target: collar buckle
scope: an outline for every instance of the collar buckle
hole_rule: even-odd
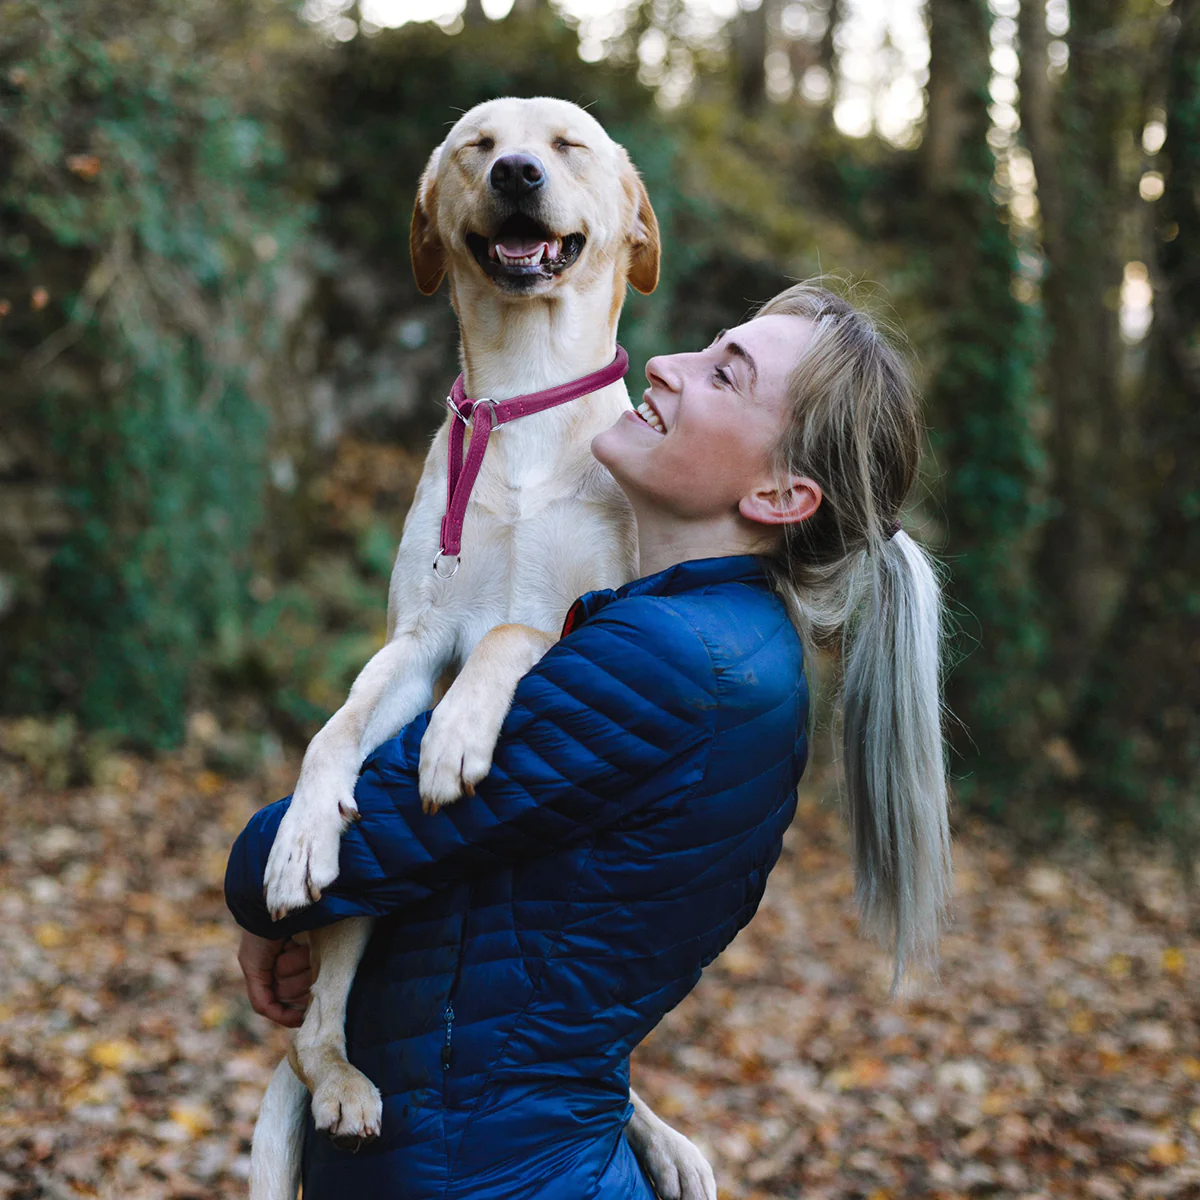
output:
[[[500,422],[497,402],[490,398],[482,398],[470,401],[471,407],[470,415],[464,415],[451,393],[447,395],[446,402],[456,418],[468,429],[472,429],[475,415],[481,405],[487,405],[491,411],[492,419],[490,428],[496,428]]]

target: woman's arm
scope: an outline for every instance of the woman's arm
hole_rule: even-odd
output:
[[[641,807],[688,792],[702,778],[717,710],[716,679],[706,647],[687,622],[669,605],[651,596],[617,601],[553,647],[519,685],[488,776],[474,796],[430,816],[422,813],[417,776],[420,743],[430,714],[418,718],[366,761],[355,792],[361,819],[342,837],[339,879],[314,906],[272,923],[262,897],[263,870],[286,800],[256,813],[233,847],[226,879],[226,899],[239,924],[262,937],[278,938],[353,916],[380,916],[424,898],[464,877],[582,840]]]

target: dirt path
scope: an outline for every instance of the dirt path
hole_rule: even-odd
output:
[[[823,1197],[1200,1197],[1200,1033],[1196,1027],[1200,940],[1188,934],[1184,898],[1167,870],[1149,865],[1020,861],[995,832],[969,826],[959,837],[954,929],[944,942],[941,981],[914,999],[888,1002],[886,957],[855,937],[848,862],[835,818],[807,795],[759,915],[634,1058],[634,1082],[661,1114],[695,1137],[713,1157],[724,1198]],[[226,781],[187,756],[167,761],[110,760],[104,786],[52,791],[38,786],[28,768],[0,760],[0,1096],[0,1198],[221,1198],[243,1195],[253,1115],[285,1036],[252,1014],[244,1000],[220,884],[227,847],[250,811],[288,789],[294,763],[250,781]]]

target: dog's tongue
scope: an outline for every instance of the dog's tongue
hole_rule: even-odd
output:
[[[508,236],[501,240],[497,240],[495,244],[497,249],[503,251],[509,258],[520,257],[526,257],[536,254],[540,246],[543,248],[543,261],[553,259],[557,257],[559,245],[557,239],[551,241],[535,238],[522,238],[515,236]]]

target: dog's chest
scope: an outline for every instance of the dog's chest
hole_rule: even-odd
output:
[[[574,446],[568,448],[545,445],[532,431],[510,426],[496,430],[491,436],[471,497],[471,507],[477,516],[503,525],[534,524],[559,504],[575,502],[592,464],[589,448]]]
[[[475,597],[474,614],[485,631],[496,623],[519,622],[556,630],[570,604],[582,593],[598,588],[619,586],[633,576],[635,547],[631,511],[616,485],[598,469],[587,444],[540,455],[502,431],[490,442],[466,515],[463,533],[463,572]]]

